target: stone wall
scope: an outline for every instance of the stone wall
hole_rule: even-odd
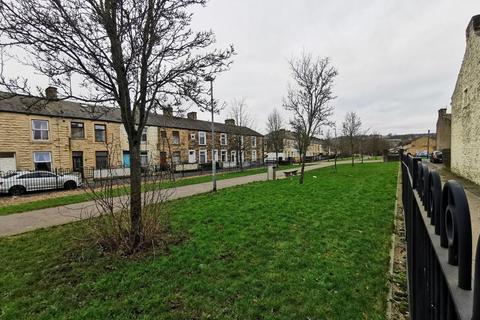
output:
[[[466,49],[463,61],[452,98],[451,150],[451,170],[455,173],[460,175],[476,183],[480,184],[480,63],[480,16],[474,16],[467,29],[467,34]]]
[[[436,144],[438,150],[450,149],[451,145],[451,114],[447,114],[446,107],[438,110],[438,117],[436,127]]]

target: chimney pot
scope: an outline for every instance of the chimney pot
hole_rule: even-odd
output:
[[[197,113],[195,112],[189,112],[188,114],[187,112],[187,117],[188,119],[197,120]]]
[[[166,116],[172,117],[173,115],[173,108],[171,107],[163,107],[163,115]]]
[[[52,86],[48,86],[45,91],[45,95],[48,100],[54,100],[58,99],[58,95],[57,88]]]
[[[235,123],[235,120],[233,119],[226,119],[225,122],[226,125],[233,125],[234,127]]]

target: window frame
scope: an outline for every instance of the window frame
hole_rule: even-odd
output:
[[[220,145],[223,145],[224,146],[228,144],[228,138],[227,133],[221,133],[220,136]]]
[[[180,131],[176,130],[175,130],[173,131],[172,132],[172,144],[175,145],[180,145]],[[175,134],[176,132],[177,136]],[[176,139],[177,137],[178,139],[178,140]]]
[[[198,134],[199,139],[198,144],[201,145],[207,145],[207,136],[205,131],[199,131]],[[204,140],[202,144],[202,135]]]
[[[50,140],[49,129],[49,120],[41,119],[33,119],[31,120],[32,132],[32,140],[35,141],[48,141]],[[35,127],[34,123],[37,122],[46,123],[46,129],[39,128],[35,128]],[[40,138],[38,139],[35,138],[35,132],[38,131],[40,132]],[[44,138],[43,137],[43,132],[46,132],[46,139]]]
[[[175,151],[173,152],[172,153],[172,163],[176,165],[180,165],[182,163],[181,158],[181,152],[179,151]],[[178,154],[178,159],[177,157]],[[177,159],[179,160],[176,160]]]
[[[148,141],[148,127],[144,127],[141,135],[141,143],[146,144]]]
[[[223,162],[228,162],[228,153],[226,149],[221,149],[220,152],[220,161]]]
[[[108,167],[108,151],[95,151],[95,169],[107,169]],[[101,166],[99,166],[99,160],[98,162],[99,155],[100,153],[104,153],[106,156],[105,163],[105,167]]]
[[[107,125],[105,124],[94,124],[94,136],[95,142],[106,142],[107,134]],[[97,137],[97,131],[102,132],[103,132],[103,140],[98,140]],[[97,127],[102,127],[105,129],[101,130],[97,129]]]
[[[71,121],[70,124],[70,135],[71,139],[85,139],[85,123],[83,122],[75,121]],[[81,125],[82,132],[82,136],[80,137],[74,137],[73,132],[74,132],[73,130],[74,126],[73,128],[74,123],[76,125]],[[74,129],[77,129],[81,127],[78,127]]]
[[[203,164],[208,163],[208,155],[207,150],[203,149],[205,150],[199,150],[199,156],[198,160],[199,164]],[[201,161],[202,157],[202,154],[204,154],[204,158],[205,158],[204,162]]]
[[[251,144],[253,148],[256,148],[257,146],[257,139],[256,139],[257,137],[255,136],[251,136]]]
[[[34,151],[33,154],[33,162],[35,170],[47,171],[51,171],[53,167],[53,161],[52,152],[50,151]],[[38,154],[48,154],[49,161],[37,161],[37,157],[35,156]],[[37,166],[37,164],[48,164],[46,170],[44,169],[39,169]]]
[[[149,163],[148,155],[148,151],[141,151],[140,154],[140,161],[141,167],[147,167]]]

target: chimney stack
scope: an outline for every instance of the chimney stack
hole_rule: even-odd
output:
[[[163,107],[163,115],[165,116],[172,117],[173,115],[173,108],[171,107]]]
[[[45,95],[48,100],[57,100],[58,98],[57,88],[52,86],[48,86],[45,91]]]
[[[446,108],[442,108],[438,110],[438,113],[439,117],[444,117],[446,114],[447,110]]]
[[[226,125],[230,125],[235,126],[235,120],[233,119],[226,119],[225,122]]]
[[[473,33],[478,36],[480,36],[480,15],[477,15],[472,17],[469,24],[467,28],[466,34],[467,38],[468,39],[471,34],[472,33]]]
[[[195,112],[189,112],[188,114],[187,112],[187,117],[188,119],[197,120],[197,113]]]

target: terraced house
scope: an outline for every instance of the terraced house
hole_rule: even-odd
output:
[[[102,107],[57,99],[55,88],[50,87],[45,91],[48,100],[30,96],[12,96],[3,92],[0,97],[0,172],[19,170],[48,170],[59,169],[80,171],[85,168],[102,169],[108,167],[117,167],[128,168],[130,164],[127,136],[122,123],[119,109]],[[212,147],[211,122],[198,120],[195,112],[190,112],[186,118],[173,116],[172,108],[165,108],[162,115],[152,113],[142,136],[142,162],[145,166],[152,165],[163,167],[174,165],[179,170],[195,170],[200,164],[212,162]],[[249,128],[235,126],[234,120],[227,120],[226,123],[215,123],[215,160],[222,166],[232,166],[247,162],[259,162],[263,160],[263,135]]]

